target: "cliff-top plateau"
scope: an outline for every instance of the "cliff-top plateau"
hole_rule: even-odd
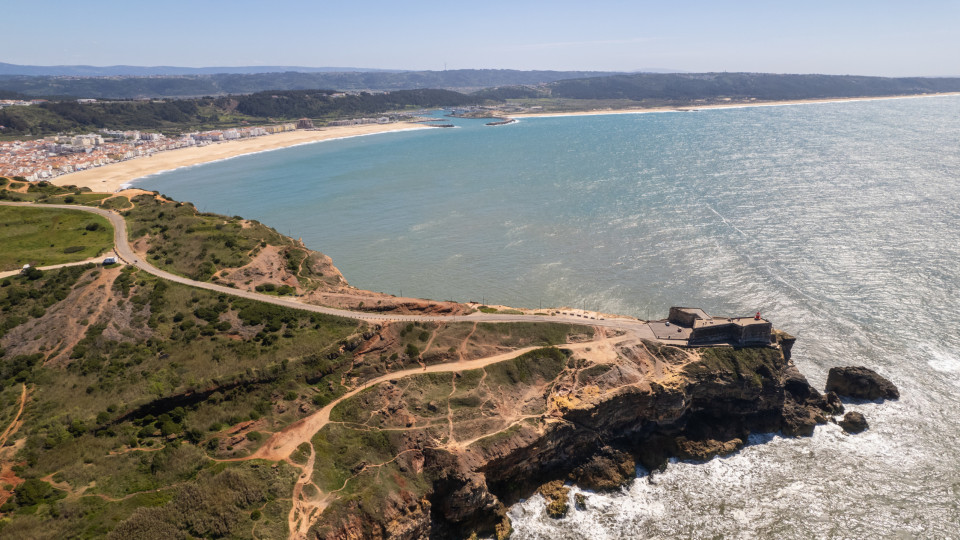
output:
[[[793,337],[774,329],[766,342],[749,347],[728,343],[681,347],[648,333],[643,321],[592,314],[593,318],[563,316],[563,310],[501,310],[469,304],[400,298],[351,288],[329,258],[255,221],[198,212],[193,206],[140,190],[109,194],[5,181],[0,200],[31,201],[51,214],[42,247],[56,253],[81,253],[90,233],[61,246],[60,235],[96,231],[93,214],[69,208],[81,204],[106,210],[112,227],[123,226],[127,246],[111,246],[128,257],[107,266],[90,263],[25,272],[0,279],[0,529],[4,538],[71,537],[146,538],[436,538],[510,535],[507,506],[540,490],[547,499],[551,516],[562,517],[568,508],[566,482],[591,490],[615,490],[635,479],[638,466],[656,475],[672,458],[703,460],[738,451],[752,432],[806,436],[844,410],[837,395],[814,390],[791,360]],[[9,219],[24,206],[0,206],[0,227]]]

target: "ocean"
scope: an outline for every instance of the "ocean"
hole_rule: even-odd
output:
[[[517,538],[960,538],[960,96],[936,97],[718,109],[684,112],[533,118],[494,128],[476,120],[455,120],[456,128],[403,132],[324,142],[242,157],[146,177],[135,184],[215,212],[257,219],[331,256],[351,285],[392,294],[529,307],[562,305],[651,318],[665,318],[670,305],[698,306],[719,315],[761,314],[798,339],[793,356],[800,370],[821,390],[831,366],[864,364],[892,380],[901,390],[901,400],[882,403],[847,402],[847,409],[865,413],[870,430],[850,437],[833,424],[819,427],[813,437],[798,439],[756,434],[741,452],[704,463],[673,462],[663,474],[638,470],[637,480],[617,494],[588,493],[587,508],[558,521],[547,518],[539,495],[514,506],[510,512]]]

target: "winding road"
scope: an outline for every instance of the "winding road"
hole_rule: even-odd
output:
[[[106,217],[114,227],[114,250],[121,261],[161,278],[178,283],[211,291],[276,305],[373,323],[397,321],[442,322],[561,322],[607,328],[622,331],[630,336],[603,337],[586,342],[566,345],[566,348],[589,351],[591,347],[608,347],[623,340],[640,338],[659,341],[648,323],[630,318],[589,318],[567,314],[555,314],[548,317],[529,315],[496,314],[477,312],[467,315],[453,315],[447,316],[378,314],[346,310],[304,303],[294,299],[271,296],[210,283],[197,281],[159,269],[139,257],[129,245],[126,221],[117,213],[100,208],[71,205],[51,205],[28,203],[0,202],[0,205],[85,211]],[[478,359],[426,366],[386,374],[365,382],[308,416],[273,434],[252,455],[222,461],[243,461],[252,459],[283,460],[287,461],[300,444],[311,442],[312,437],[330,422],[330,413],[338,404],[375,385],[405,377],[427,373],[457,372],[482,368],[495,363],[515,358],[538,347],[527,347],[506,353]],[[331,494],[322,492],[312,481],[316,456],[311,443],[311,453],[295,485],[288,519],[289,537],[298,540],[306,537],[312,522],[323,512]],[[318,490],[313,496],[306,496],[303,489],[309,484]],[[40,269],[86,264],[93,261],[85,260]],[[25,386],[21,400],[21,412],[26,396]]]
[[[197,281],[159,269],[138,256],[129,245],[126,223],[122,216],[115,212],[95,207],[72,205],[0,202],[0,205],[85,211],[106,217],[114,227],[114,249],[119,259],[146,272],[170,281],[215,292],[286,307],[374,323],[396,321],[425,322],[493,322],[498,323],[521,322],[562,322],[590,326],[597,326],[632,332],[644,339],[659,341],[648,323],[636,319],[622,318],[605,318],[591,319],[563,314],[546,317],[530,315],[492,314],[477,312],[467,315],[403,315],[368,313],[314,305],[287,298],[277,297],[206,282]],[[89,260],[65,265],[86,264]]]

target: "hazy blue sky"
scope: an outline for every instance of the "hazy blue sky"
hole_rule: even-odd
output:
[[[260,65],[345,66],[400,69],[495,68],[574,70],[632,70],[642,68],[670,68],[688,71],[740,71],[884,75],[960,75],[960,1],[893,1],[714,2],[685,1],[479,1],[458,3],[426,1],[203,1],[164,0],[153,2],[56,0],[44,3],[0,0],[0,10],[6,23],[0,61],[19,64],[164,65],[196,66]]]

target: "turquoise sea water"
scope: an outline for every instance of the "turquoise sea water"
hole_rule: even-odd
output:
[[[498,128],[459,119],[457,128],[387,134],[313,144],[145,177],[136,185],[195,202],[201,209],[259,219],[331,256],[352,285],[395,294],[527,306],[567,305],[653,318],[664,317],[670,305],[696,305],[718,314],[764,313],[777,326],[800,337],[793,356],[800,369],[821,389],[831,365],[867,365],[894,380],[904,397],[898,402],[847,405],[866,414],[872,429],[852,438],[830,424],[808,439],[758,438],[736,455],[702,464],[677,463],[650,479],[644,474],[620,494],[588,496],[589,509],[558,521],[544,517],[540,498],[515,506],[511,512],[519,538],[724,537],[798,538],[955,537],[960,533],[960,249],[960,96],[648,114],[528,119]]]

